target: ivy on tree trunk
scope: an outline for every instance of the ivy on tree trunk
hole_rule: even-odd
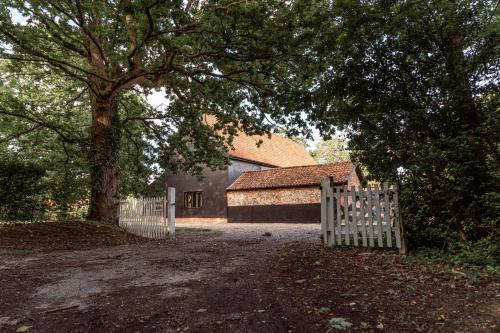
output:
[[[92,220],[100,220],[117,222],[117,214],[119,201],[118,182],[118,160],[120,149],[121,131],[116,98],[112,96],[107,96],[103,97],[93,95],[91,99],[92,121],[90,139],[90,147],[88,155],[90,170],[90,194],[88,218]]]

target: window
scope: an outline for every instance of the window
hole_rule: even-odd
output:
[[[201,208],[202,206],[202,193],[201,191],[198,191],[194,192],[184,192],[184,207],[187,208]]]

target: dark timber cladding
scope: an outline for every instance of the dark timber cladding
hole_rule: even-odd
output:
[[[190,219],[210,219],[214,221],[227,221],[227,211],[226,188],[240,176],[244,171],[253,170],[261,170],[269,167],[235,159],[231,159],[227,170],[219,170],[213,171],[208,168],[203,169],[203,179],[200,180],[184,172],[176,174],[168,173],[166,176],[166,181],[165,186],[176,187],[176,215],[179,222],[184,222]]]
[[[228,222],[235,223],[316,223],[320,223],[321,217],[320,213],[321,209],[320,204],[293,204],[291,205],[265,205],[243,206],[238,206],[228,207]]]
[[[226,189],[228,182],[228,170],[219,170],[213,171],[207,168],[203,172],[204,179],[200,181],[197,178],[186,173],[172,174],[168,174],[166,178],[166,186],[172,187],[176,187],[176,217],[181,218],[227,218],[226,203]]]

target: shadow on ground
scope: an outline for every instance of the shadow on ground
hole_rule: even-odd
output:
[[[0,331],[14,332],[20,328],[35,332],[331,332],[342,329],[346,332],[493,332],[499,328],[499,286],[493,282],[471,285],[465,279],[402,263],[400,256],[392,252],[369,252],[353,249],[324,249],[317,239],[318,226],[281,226],[274,230],[268,225],[263,230],[242,226],[235,231],[224,225],[221,232],[184,232],[174,241],[147,241],[117,233],[118,238],[103,244],[89,241],[92,232],[88,230],[84,244],[91,245],[91,250],[55,250],[46,245],[40,249],[33,245],[34,253],[0,254]],[[0,247],[7,248],[6,243],[0,234]],[[23,247],[30,247],[29,241],[23,241]]]

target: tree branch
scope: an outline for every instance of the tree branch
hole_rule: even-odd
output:
[[[82,143],[81,139],[71,138],[66,134],[57,126],[35,118],[29,116],[25,114],[21,114],[13,112],[8,111],[3,109],[0,109],[0,114],[4,114],[6,115],[24,119],[35,124],[36,124],[41,127],[44,127],[53,131],[57,134],[60,138],[68,143],[76,143],[80,144]]]
[[[110,65],[109,64],[108,60],[101,46],[98,42],[93,34],[87,28],[84,20],[84,16],[81,8],[81,4],[80,0],[75,0],[76,7],[78,12],[77,19],[79,23],[79,26],[82,30],[90,39],[95,46],[97,48],[101,58],[106,66]]]
[[[20,137],[24,135],[32,132],[42,127],[42,125],[38,124],[28,129],[6,137],[7,138],[0,139],[0,143],[4,143]]]

